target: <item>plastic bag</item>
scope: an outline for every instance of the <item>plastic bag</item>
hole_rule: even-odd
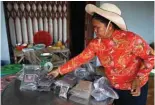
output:
[[[71,96],[70,96],[69,100],[73,101],[77,103],[83,104],[84,105],[88,105],[89,101],[89,99],[87,99],[81,98],[73,95]]]
[[[56,81],[55,80],[55,85],[58,86],[69,86],[67,87],[71,88],[76,84],[78,79],[71,73],[69,74],[68,74]]]
[[[101,88],[105,85],[111,86],[110,85],[110,83],[109,83],[107,78],[106,77],[102,77],[94,81],[93,85],[95,89]]]
[[[101,101],[96,101],[95,99],[91,99],[90,102],[91,105],[112,105],[112,104],[114,100],[115,99],[109,98],[105,99],[107,100]]]
[[[90,73],[85,69],[87,68],[77,68],[74,72],[74,74],[77,78],[82,79],[84,79],[88,77]]]
[[[96,74],[94,67],[92,63],[87,63],[78,68],[74,71],[74,75],[78,78],[84,80],[93,81],[93,79],[94,77],[92,76]]]
[[[90,63],[86,63],[88,64],[84,64],[86,65],[86,69],[87,69],[89,73],[95,73],[95,70],[92,64]]]
[[[97,101],[101,101],[105,100],[110,97],[110,98],[117,99],[119,98],[118,94],[111,88],[108,82],[107,78],[103,77],[101,77],[101,78],[95,81],[94,84],[94,88],[95,88],[91,93],[91,94]]]

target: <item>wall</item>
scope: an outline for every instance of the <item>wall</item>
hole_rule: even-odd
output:
[[[127,25],[128,30],[136,33],[143,37],[149,44],[154,41],[154,1],[108,1],[109,4],[110,3],[116,4],[121,10],[122,12],[122,16],[124,19]],[[100,6],[100,4],[107,2],[107,1],[99,1],[101,2],[97,2],[96,6]]]
[[[3,3],[4,2],[0,1],[0,4],[1,8],[0,6],[1,10],[1,57],[2,63],[9,64],[10,62],[10,58],[8,44],[7,36],[6,29],[6,24],[5,26],[6,22],[5,24],[4,10]]]

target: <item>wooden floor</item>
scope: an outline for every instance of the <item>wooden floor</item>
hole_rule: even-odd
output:
[[[154,77],[150,77],[149,80],[149,87],[147,99],[147,104],[145,105],[154,105]]]

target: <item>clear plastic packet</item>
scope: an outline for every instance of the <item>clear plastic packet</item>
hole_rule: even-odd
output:
[[[27,70],[31,69],[30,70],[34,69],[32,70],[38,70],[36,72],[38,75],[41,68],[41,66],[39,65],[27,65],[23,64],[23,66],[21,70],[17,73],[16,72],[17,79],[21,80],[22,81],[24,77],[25,72],[23,71]]]
[[[55,80],[55,85],[60,86],[66,86],[67,88],[67,85],[70,89],[71,88],[77,83],[78,79],[71,73],[69,74],[68,74],[56,81]]]
[[[70,88],[71,88],[77,83],[78,79],[71,73],[69,74],[68,74],[54,82],[55,86],[54,90],[55,94],[59,96],[67,99],[68,91]]]
[[[50,76],[50,78],[47,77],[46,74],[45,75],[38,78],[37,85],[37,91],[50,91],[51,90],[51,86],[54,82],[55,81],[53,77]]]
[[[88,81],[86,81],[80,80],[78,84],[69,91],[70,94],[75,96],[78,97],[86,99],[89,99],[92,88],[92,82]]]
[[[39,65],[23,65],[23,69],[19,72],[17,73],[17,77],[20,81],[21,80],[20,90],[24,91],[25,90],[30,90],[35,91],[33,90],[40,91],[49,91],[51,90],[51,86],[53,82],[54,84],[54,78],[52,76],[48,77],[47,74],[48,71]]]
[[[20,90],[24,91],[25,90],[32,90],[33,91],[37,89],[37,80],[36,82],[37,78],[37,75],[33,74],[25,74],[23,80],[22,82],[21,80]]]
[[[55,95],[58,96],[59,96],[60,91],[61,87],[62,86],[54,85],[52,90]]]
[[[39,65],[27,65],[23,64],[23,68],[26,69],[27,69],[40,70],[41,66]]]
[[[85,105],[89,105],[89,99],[86,99],[78,97],[74,95],[71,95],[69,98],[69,100],[73,101],[77,103]]]
[[[23,73],[22,71],[20,77],[21,75],[20,79],[23,79],[21,81],[20,90],[24,91],[25,90],[32,90],[33,91],[37,89],[37,83],[38,77],[40,73],[40,66],[36,65],[23,65]]]
[[[37,89],[36,90],[41,92],[44,91],[50,91],[51,89],[51,87],[45,86],[37,86]]]
[[[52,78],[42,77],[44,78],[39,78],[38,81],[38,86],[50,86],[52,83],[53,78]]]
[[[67,99],[67,95],[69,88],[69,86],[61,86],[59,96],[64,98]]]

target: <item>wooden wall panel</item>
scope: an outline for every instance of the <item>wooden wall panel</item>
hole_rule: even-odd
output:
[[[68,27],[67,29],[68,13],[68,7],[67,9],[68,2],[64,1],[5,1],[4,4],[6,11],[6,19],[8,22],[9,30],[11,42],[12,46],[15,47],[17,43],[18,44],[22,44],[26,43],[29,44],[33,44],[33,36],[36,32],[44,30],[45,31],[49,32],[53,38],[52,44],[56,43],[57,41],[61,41],[65,44],[68,42],[66,42],[68,37],[67,33]]]

